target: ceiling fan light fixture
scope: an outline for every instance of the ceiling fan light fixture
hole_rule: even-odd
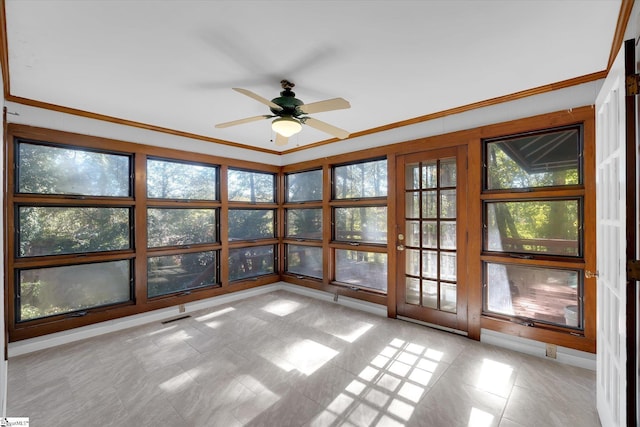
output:
[[[272,130],[277,133],[283,136],[288,138],[295,134],[299,133],[302,129],[301,123],[297,120],[291,117],[280,117],[282,118],[275,119],[272,123]]]

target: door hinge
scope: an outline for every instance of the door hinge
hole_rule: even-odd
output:
[[[628,260],[627,263],[627,280],[631,280],[640,281],[640,260]]]
[[[634,74],[626,76],[625,81],[626,79],[626,96],[632,96],[637,95],[640,93],[639,89],[640,85],[640,74]]]

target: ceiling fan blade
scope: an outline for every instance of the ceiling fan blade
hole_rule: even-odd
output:
[[[256,100],[268,106],[274,110],[278,111],[282,111],[282,107],[259,95],[254,93],[254,92],[244,89],[240,88],[231,88],[234,90],[238,92]]]
[[[304,119],[303,123],[308,125],[316,129],[332,135],[340,139],[345,139],[351,134],[347,131],[324,122],[310,117]]]
[[[342,98],[335,98],[327,100],[306,104],[302,105],[298,107],[303,113],[307,114],[311,114],[321,112],[350,108],[350,103]]]
[[[276,137],[275,144],[277,146],[283,146],[288,144],[288,139],[290,138],[280,135],[282,134],[276,133]]]
[[[274,117],[275,116],[267,115],[261,115],[259,116],[255,116],[237,120],[221,123],[215,125],[215,128],[224,128],[229,127],[260,120],[267,119]]]

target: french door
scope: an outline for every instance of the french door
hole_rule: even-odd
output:
[[[459,146],[397,156],[397,198],[396,215],[398,222],[396,227],[397,271],[396,290],[398,315],[443,327],[467,332],[466,245],[466,178],[466,146]]]
[[[635,127],[636,113],[635,99],[625,94],[625,74],[635,74],[634,40],[629,40],[619,52],[596,100],[596,189],[597,271],[594,275],[597,279],[597,407],[602,426],[636,425],[637,377],[636,306],[637,302],[636,283],[627,279],[626,262],[636,258],[636,167],[635,156],[637,144]]]

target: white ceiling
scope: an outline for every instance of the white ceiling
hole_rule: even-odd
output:
[[[341,96],[351,102],[351,109],[320,113],[311,116],[354,133],[448,109],[605,70],[607,66],[621,0],[526,0],[306,1],[67,0],[5,0],[11,95],[250,146],[280,151],[328,139],[328,135],[307,126],[284,147],[275,147],[268,120],[222,129],[213,128],[216,123],[269,113],[267,107],[230,89],[242,87],[269,99],[279,96],[281,78],[294,82],[297,97],[308,103]]]

